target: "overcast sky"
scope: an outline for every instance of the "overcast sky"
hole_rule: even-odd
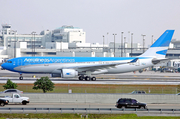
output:
[[[105,43],[112,41],[114,38],[112,34],[115,33],[117,34],[116,38],[116,42],[120,42],[121,36],[122,31],[128,42],[128,31],[134,34],[133,36],[134,42],[140,42],[142,45],[142,38],[141,34],[145,34],[146,45],[151,43],[152,35],[154,35],[154,39],[156,39],[167,29],[174,29],[175,31],[173,38],[180,39],[180,0],[0,0],[0,23],[9,23],[12,25],[12,29],[18,31],[18,34],[29,34],[33,31],[35,31],[39,34],[43,30],[53,30],[64,25],[72,25],[76,27],[82,28],[86,33],[86,42],[94,43],[96,42],[103,43],[103,35],[105,35]],[[109,33],[107,36],[107,32]]]

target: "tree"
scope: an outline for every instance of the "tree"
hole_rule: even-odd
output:
[[[53,91],[54,85],[54,84],[47,76],[45,77],[41,77],[41,78],[36,80],[36,82],[34,82],[34,84],[33,89],[38,90],[38,89],[42,89],[45,94],[47,91]]]
[[[18,87],[16,83],[14,83],[9,79],[8,79],[6,84],[2,86],[5,88],[3,89],[16,89]]]

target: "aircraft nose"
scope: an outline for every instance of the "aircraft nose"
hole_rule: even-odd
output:
[[[5,64],[4,62],[1,66],[3,69],[6,69]]]

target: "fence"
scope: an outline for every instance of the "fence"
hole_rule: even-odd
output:
[[[29,93],[25,93],[20,95],[24,97],[29,97],[31,103],[69,103],[92,103],[109,104],[115,104],[118,99],[121,98],[131,98],[136,99],[140,102],[143,102],[149,104],[155,103],[173,104],[180,104],[180,97],[179,95],[169,94],[148,94],[139,94],[141,95],[133,94],[97,94],[91,93],[93,94],[87,93],[81,93],[83,94],[77,93],[70,93],[72,94],[64,93]]]
[[[170,111],[173,115],[174,114],[178,112],[180,113],[180,109],[142,109],[132,108],[126,109],[128,108],[123,109],[113,108],[0,108],[1,112],[4,111],[6,111],[6,114],[8,110],[10,112],[8,113],[13,113],[13,111],[18,111],[18,113],[25,113],[25,110],[27,114],[27,111],[35,111],[30,113],[54,113],[52,112],[57,113],[67,113],[68,110],[68,113],[87,113],[85,114],[92,113],[122,113],[129,112],[133,113],[142,112],[144,113],[145,112],[149,113],[152,112],[166,113],[166,111],[169,115]]]

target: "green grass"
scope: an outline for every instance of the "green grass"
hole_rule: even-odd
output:
[[[177,92],[177,86],[173,85],[112,85],[106,84],[108,85],[88,84],[55,84],[55,87],[53,91],[47,92],[50,93],[68,93],[68,90],[71,89],[73,93],[130,93],[135,90],[143,90],[147,92],[145,93],[149,93],[149,89],[151,94],[176,94]],[[18,84],[18,85],[17,89],[24,91],[22,92],[35,93],[43,93],[43,91],[41,90],[36,90],[32,89],[33,85],[34,84]],[[2,88],[4,84],[0,84],[0,91],[6,90]]]
[[[62,114],[56,113],[46,114],[48,113],[44,114],[45,113],[41,114],[36,114],[30,113],[28,114],[0,114],[0,119],[13,118],[41,118],[58,119],[82,119],[81,116],[83,114]],[[88,114],[88,119],[180,119],[180,117],[172,117],[166,116],[167,117],[162,116],[164,117],[158,116],[147,116],[139,117],[135,114]]]

